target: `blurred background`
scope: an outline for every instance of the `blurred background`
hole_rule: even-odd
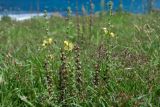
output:
[[[23,17],[28,17],[32,14],[33,15],[40,14],[44,12],[44,10],[46,10],[50,13],[58,13],[65,16],[67,7],[70,6],[73,14],[76,12],[76,0],[0,0],[0,16],[6,15],[10,15],[12,17],[22,18]],[[153,10],[155,11],[159,11],[160,7],[160,0],[112,0],[110,1],[113,1],[113,9],[114,11],[118,11],[120,8],[123,9],[124,12],[141,13],[147,13]],[[108,8],[107,4],[110,0],[92,0],[92,1],[94,5],[94,13],[98,12],[98,11],[102,10],[103,5],[105,10],[108,10]],[[80,14],[82,6],[86,9],[86,12],[89,12],[90,5],[89,4],[90,0],[77,0],[78,2],[78,10]],[[104,2],[106,4],[103,4]]]

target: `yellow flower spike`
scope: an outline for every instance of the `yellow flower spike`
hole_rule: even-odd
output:
[[[68,41],[64,41],[64,50],[70,51],[73,50],[74,47],[73,43],[72,43]]]
[[[112,31],[110,34],[111,37],[115,37],[115,35]]]
[[[64,45],[69,45],[69,42],[68,41],[64,41]]]
[[[52,44],[53,43],[53,39],[52,38],[48,38],[48,39],[43,40],[42,46],[45,47],[46,47]]]
[[[48,38],[48,43],[49,45],[52,44],[53,40],[52,38]]]

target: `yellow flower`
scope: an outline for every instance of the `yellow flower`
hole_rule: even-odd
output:
[[[110,36],[113,37],[115,37],[115,34],[112,32],[110,32]]]
[[[44,47],[49,43],[45,40],[43,40],[43,42],[42,46]]]
[[[42,46],[45,47],[52,44],[53,43],[53,39],[52,38],[48,38],[48,39],[43,40]]]
[[[74,47],[73,43],[72,43],[68,41],[64,41],[64,50],[70,51],[73,50]]]
[[[49,45],[52,44],[53,40],[52,38],[48,38],[48,43]]]
[[[106,34],[108,34],[108,32],[107,28],[103,27],[105,28],[102,28],[103,32]]]

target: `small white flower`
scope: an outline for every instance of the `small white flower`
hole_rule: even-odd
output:
[[[132,70],[134,68],[125,68],[125,70]]]
[[[111,37],[115,37],[115,35],[112,31],[110,34]]]
[[[103,27],[105,28],[102,28],[103,31],[106,35],[108,32],[107,28]]]

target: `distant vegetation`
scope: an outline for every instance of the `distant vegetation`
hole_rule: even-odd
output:
[[[65,12],[68,5],[71,7],[73,12],[75,13],[76,11],[76,6],[75,8],[76,2],[76,0],[61,0],[61,2],[60,2],[57,0],[20,0],[14,0],[14,2],[11,0],[1,0],[0,3],[0,14],[4,14],[17,13],[40,13],[44,11],[44,10],[48,10],[48,12],[58,12],[56,11],[63,13]],[[104,4],[106,4],[110,1],[113,1],[114,3],[114,10],[118,10],[121,11],[121,9],[122,9],[128,12],[136,12],[140,13],[149,12],[153,9],[155,8],[160,9],[160,5],[158,5],[160,2],[159,0],[93,0],[93,4],[95,5],[94,11],[100,11],[101,9],[102,3],[105,2]],[[80,12],[82,5],[89,11],[89,4],[88,4],[90,0],[77,0],[79,1],[79,5],[78,8],[79,12]],[[108,6],[106,5],[104,5],[105,8],[103,9],[108,10]]]

